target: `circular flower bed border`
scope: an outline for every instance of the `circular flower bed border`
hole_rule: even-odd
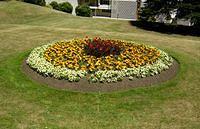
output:
[[[107,83],[122,81],[122,79],[126,77],[130,80],[134,80],[134,78],[143,78],[151,76],[154,76],[160,73],[165,70],[169,69],[171,65],[172,65],[174,61],[173,58],[163,51],[151,46],[147,47],[152,48],[158,49],[156,50],[160,52],[160,57],[153,64],[149,64],[142,66],[132,68],[128,68],[120,70],[99,70],[93,73],[88,73],[88,71],[84,70],[74,70],[66,68],[64,68],[60,66],[55,66],[44,58],[44,54],[46,50],[57,42],[55,42],[35,48],[30,54],[26,62],[30,67],[42,75],[46,77],[53,77],[57,79],[64,79],[69,81],[70,82],[77,82],[84,78],[88,78],[86,79],[90,81],[88,82],[104,82],[102,83],[109,82]],[[60,41],[63,42],[69,42],[74,40],[67,40],[65,41]],[[136,43],[128,41],[126,42],[131,43],[137,44]]]
[[[175,60],[168,70],[163,71],[159,74],[156,75],[143,78],[134,78],[134,79],[130,81],[128,78],[124,78],[122,81],[115,83],[91,83],[86,80],[87,79],[82,79],[78,82],[76,82],[72,83],[67,80],[59,80],[52,77],[44,77],[43,75],[36,73],[38,72],[34,70],[29,67],[29,65],[27,65],[26,60],[24,60],[21,68],[24,74],[31,78],[33,80],[42,84],[45,84],[53,88],[66,90],[82,92],[107,92],[120,91],[124,91],[132,89],[136,87],[144,86],[148,86],[161,83],[171,79],[175,77],[178,71],[179,67],[179,65],[177,61]]]

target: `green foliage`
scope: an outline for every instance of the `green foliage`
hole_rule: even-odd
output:
[[[62,2],[64,3],[60,3],[59,6],[59,10],[64,12],[71,13],[72,13],[73,9],[73,6],[68,2]]]
[[[191,19],[191,21],[195,26],[199,26],[200,28],[200,1],[198,0],[184,0],[176,6],[178,6],[177,16],[178,18],[182,18]]]
[[[68,2],[59,3],[59,4],[55,1],[53,1],[49,4],[51,5],[53,9],[63,11],[63,12],[72,13],[73,9],[73,6]]]
[[[45,0],[24,0],[24,2],[25,2],[38,5],[43,6],[47,5],[46,4]]]
[[[53,1],[49,4],[51,5],[53,9],[59,10],[59,4],[55,1]]]
[[[176,7],[178,1],[176,0],[148,0],[145,2],[145,6],[146,7],[142,8],[142,13],[141,11],[140,17],[142,20],[151,21],[155,21],[155,16],[158,15],[163,14],[168,17],[170,17],[170,11],[174,10]]]
[[[140,19],[147,21],[155,21],[155,16],[158,15],[162,15],[166,16],[167,19],[177,20],[178,18],[180,19],[184,18],[185,19],[190,19],[193,24],[196,25],[200,25],[200,1],[194,0],[157,0],[148,0],[145,2],[145,6],[142,10],[140,14]],[[177,14],[174,19],[171,18],[170,13],[173,11],[175,11]]]
[[[92,13],[92,11],[88,5],[85,4],[77,6],[75,12],[76,10],[76,15],[78,16],[91,17]]]

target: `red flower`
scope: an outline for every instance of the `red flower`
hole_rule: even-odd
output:
[[[119,45],[118,45],[116,41],[108,40],[103,40],[100,38],[96,37],[92,39],[87,39],[85,40],[87,45],[85,46],[87,47],[85,47],[88,54],[91,54],[97,56],[103,56],[111,54],[118,54],[121,50]]]

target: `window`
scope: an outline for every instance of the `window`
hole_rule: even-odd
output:
[[[100,4],[104,4],[109,5],[109,0],[100,0]]]

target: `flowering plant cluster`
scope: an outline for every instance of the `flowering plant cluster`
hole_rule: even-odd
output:
[[[90,55],[93,55],[97,57],[107,56],[112,54],[113,55],[118,55],[123,48],[123,43],[119,41],[113,40],[104,40],[98,37],[96,37],[92,39],[90,38],[86,38],[85,41],[86,43],[85,48],[86,52]]]
[[[111,53],[108,55],[104,55],[100,56],[100,57],[88,54],[85,48],[88,44],[87,39],[76,39],[68,41],[60,41],[41,46],[34,49],[30,54],[27,60],[27,64],[32,68],[41,74],[45,76],[51,76],[55,78],[69,80],[70,82],[74,82],[78,81],[82,78],[86,78],[87,75],[89,82],[114,82],[121,81],[124,77],[128,77],[130,80],[136,77],[142,77],[152,76],[158,74],[164,70],[169,69],[173,62],[173,58],[166,53],[154,47],[125,41],[112,40],[112,43],[116,42],[115,46],[119,41],[119,46],[123,46],[123,50],[118,54]]]
[[[115,46],[122,47],[123,49],[124,50],[117,54],[111,53],[108,55],[103,54],[102,56],[96,56],[92,54],[88,54],[88,51],[84,49],[88,46],[88,40],[90,39],[76,39],[76,40],[57,42],[53,44],[49,47],[47,49],[44,53],[44,58],[49,62],[56,66],[59,66],[75,70],[84,70],[88,71],[92,73],[96,71],[103,70],[120,70],[128,68],[133,68],[146,65],[147,64],[153,64],[160,56],[160,51],[153,47],[134,43],[124,41],[114,40],[105,40],[103,41],[109,44],[115,44],[109,46]],[[102,46],[98,43],[96,43],[97,48],[103,48],[100,50],[103,51],[105,46],[108,46],[106,45],[102,45]],[[111,49],[114,47],[110,47]],[[97,39],[100,40],[102,39]],[[106,52],[106,47],[105,50]]]

